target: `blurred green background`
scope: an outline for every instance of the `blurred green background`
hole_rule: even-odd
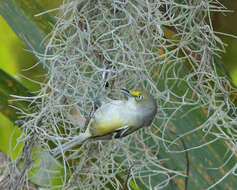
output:
[[[10,28],[5,20],[0,16],[0,68],[1,68],[19,80],[27,87],[33,91],[36,91],[41,87],[35,83],[28,80],[26,78],[33,80],[42,82],[44,79],[44,71],[40,65],[32,68],[34,69],[26,70],[31,67],[37,63],[37,61],[33,54],[26,49],[26,47],[20,39],[15,35],[14,31]],[[237,0],[220,0],[221,3],[229,10],[232,12],[226,12],[225,14],[217,12],[213,13],[212,16],[214,30],[217,31],[234,35],[237,35],[237,26],[236,22],[237,18]],[[237,84],[237,38],[229,37],[222,35],[218,36],[227,44],[226,49],[226,53],[221,54],[222,58],[221,62],[223,63],[225,68],[232,78],[235,84]],[[0,114],[0,150],[6,153],[10,145],[9,142],[10,138],[14,139],[11,134],[15,131],[14,135],[20,135],[20,131],[16,128],[14,128],[13,124],[6,118]],[[47,10],[55,8],[59,6],[62,0],[53,1],[37,0],[38,3]],[[56,12],[52,12],[53,15]]]
[[[36,57],[28,50],[26,46],[18,37],[1,15],[0,16],[0,68],[2,69],[18,80],[23,83],[26,87],[35,92],[40,88],[40,85],[32,81],[44,82],[44,76],[45,72],[44,72],[43,68],[39,65],[31,67],[37,63]],[[16,158],[18,150],[20,149],[21,145],[15,146],[17,144],[16,139],[22,132],[10,121],[4,116],[0,112],[0,151],[1,151],[7,154],[11,154],[8,151],[10,146],[16,148],[16,149],[11,156],[14,158]],[[39,0],[35,0],[46,10],[56,8],[60,6],[62,0],[51,1]],[[52,12],[53,15],[57,12]],[[28,77],[31,80],[27,80]]]

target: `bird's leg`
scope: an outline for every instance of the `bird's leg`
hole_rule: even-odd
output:
[[[94,100],[94,102],[97,107],[101,107],[102,106],[102,102],[100,101],[98,97],[97,96]]]

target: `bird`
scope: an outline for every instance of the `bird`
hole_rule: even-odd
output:
[[[98,99],[96,103],[99,107],[94,113],[91,119],[85,132],[81,133],[73,139],[59,147],[56,147],[52,152],[55,157],[62,152],[64,152],[78,144],[82,144],[84,142],[89,139],[104,140],[109,140],[115,138],[121,138],[126,136],[136,131],[141,128],[150,126],[157,112],[157,103],[153,96],[149,93],[144,90],[133,90],[121,89],[121,92],[128,97],[126,100],[111,100],[106,103],[101,103]]]

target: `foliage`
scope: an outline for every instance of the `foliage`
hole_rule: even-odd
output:
[[[90,118],[94,98],[123,98],[119,92],[120,87],[133,88],[144,88],[150,91],[156,98],[159,103],[158,113],[156,120],[150,128],[143,129],[125,138],[109,141],[96,141],[92,140],[74,149],[68,154],[63,154],[60,160],[64,166],[62,189],[117,189],[157,189],[161,188],[176,189],[184,189],[186,184],[195,189],[214,188],[225,189],[236,186],[234,179],[236,165],[235,151],[236,143],[236,108],[235,104],[236,90],[231,83],[220,66],[215,63],[219,58],[219,53],[224,51],[224,45],[213,30],[210,15],[213,11],[226,12],[225,8],[217,1],[188,1],[184,0],[156,1],[111,1],[82,1],[64,1],[60,9],[54,29],[45,41],[44,48],[37,46],[42,38],[39,28],[41,21],[45,24],[50,17],[44,17],[34,22],[38,26],[32,29],[33,35],[26,33],[33,40],[26,40],[30,47],[34,46],[34,52],[41,63],[48,71],[47,82],[43,85],[38,95],[29,98],[36,104],[36,109],[24,115],[21,126],[24,130],[21,139],[29,146],[25,150],[24,154],[33,152],[29,144],[32,140],[47,152],[51,152],[55,146],[60,146],[83,130],[85,126],[85,118]],[[17,27],[16,32],[20,35],[24,30],[19,30],[19,24],[12,23],[13,14],[8,17],[0,5],[1,14],[9,19],[9,23]],[[9,5],[18,5],[12,1],[9,1]]]

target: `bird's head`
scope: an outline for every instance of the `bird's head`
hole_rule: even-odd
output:
[[[153,96],[150,95],[150,94],[143,90],[133,90],[121,89],[121,92],[128,96],[128,97],[133,98],[134,98],[136,102],[140,104],[140,103],[153,102],[154,100]]]
[[[128,96],[130,100],[134,102],[134,99],[137,106],[137,111],[139,111],[144,117],[146,121],[146,125],[150,125],[150,124],[155,116],[157,112],[157,103],[153,96],[149,93],[143,90],[133,90],[121,89],[121,92]]]

